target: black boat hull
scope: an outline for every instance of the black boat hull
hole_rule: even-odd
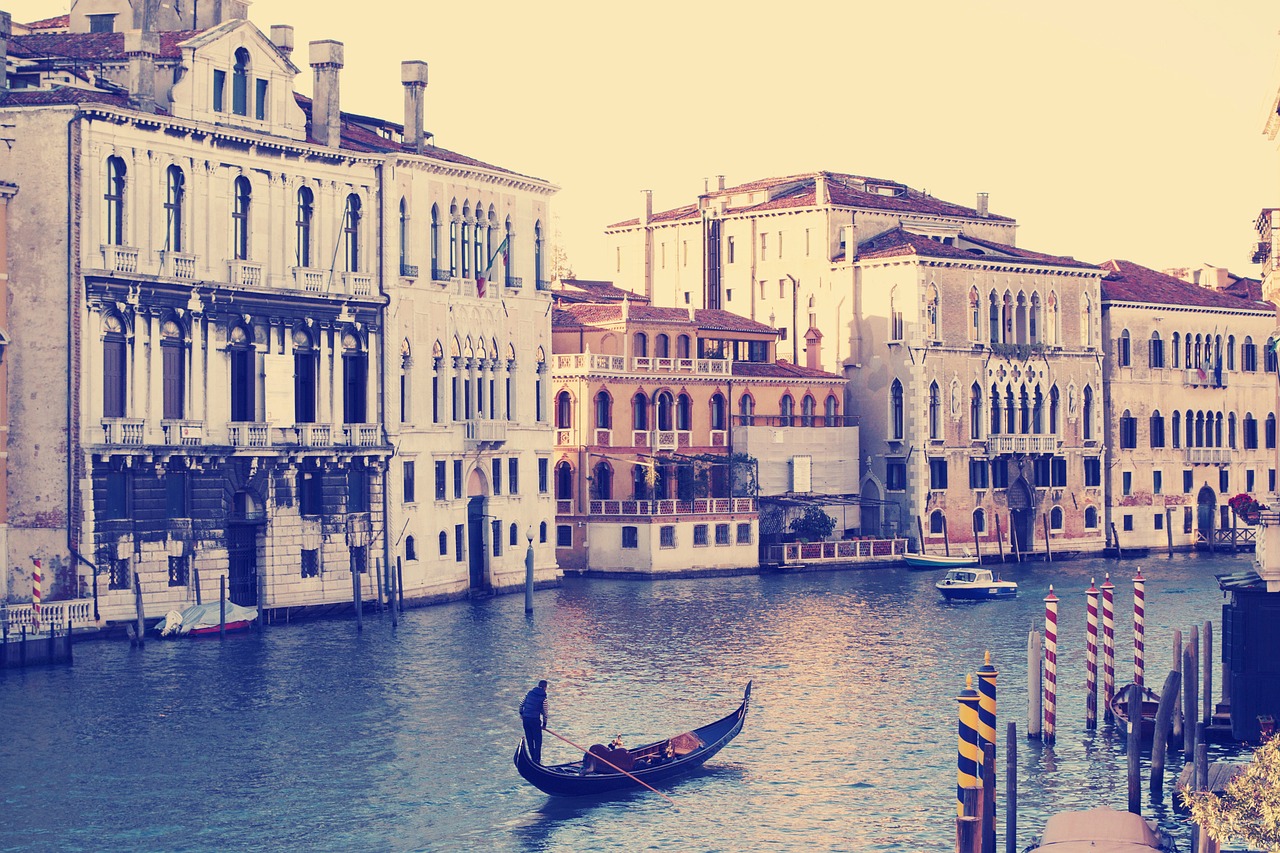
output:
[[[550,766],[534,763],[525,742],[522,738],[513,759],[520,776],[545,793],[553,796],[568,797],[589,796],[642,787],[641,782],[653,786],[695,770],[716,754],[741,731],[749,705],[751,686],[748,682],[742,702],[737,710],[715,722],[692,731],[704,744],[686,755],[675,758],[663,764],[631,770],[629,775],[615,771],[581,774],[581,761]],[[638,754],[664,742],[657,741],[628,751]]]

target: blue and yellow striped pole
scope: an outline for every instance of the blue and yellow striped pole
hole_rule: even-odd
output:
[[[957,817],[964,817],[963,792],[965,788],[979,788],[978,772],[981,765],[981,751],[978,740],[979,714],[979,695],[972,687],[972,675],[966,675],[966,687],[956,698],[959,705],[957,782]]]
[[[991,662],[990,651],[986,651],[984,661],[984,665],[977,671],[979,698],[979,718],[978,729],[981,742],[996,746],[996,723],[997,719],[996,704],[996,685],[998,672]]]

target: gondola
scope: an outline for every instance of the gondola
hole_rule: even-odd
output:
[[[1141,686],[1142,703],[1141,722],[1139,732],[1140,740],[1145,743],[1150,743],[1153,739],[1160,697],[1149,687]],[[1111,706],[1113,717],[1127,736],[1129,725],[1129,699],[1132,691],[1140,687],[1134,683],[1130,683],[1117,689],[1112,697]],[[1166,733],[1166,737],[1171,736],[1171,727]]]
[[[514,756],[514,763],[521,776],[546,794],[565,797],[593,795],[639,787],[641,781],[648,785],[654,785],[690,771],[702,765],[733,739],[741,731],[748,709],[752,685],[748,681],[741,704],[734,712],[712,723],[682,734],[624,751],[630,759],[630,776],[604,764],[591,761],[598,766],[584,773],[583,760],[548,766],[534,763],[523,737]],[[613,760],[615,764],[625,767],[627,761]],[[663,753],[675,753],[666,758]]]

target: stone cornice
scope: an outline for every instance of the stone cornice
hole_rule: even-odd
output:
[[[559,191],[559,187],[548,182],[514,173],[488,169],[482,167],[453,163],[432,158],[424,154],[420,156],[403,153],[391,153],[385,155],[385,161],[399,168],[408,168],[441,176],[459,178],[490,184],[503,184],[514,190],[537,193],[546,196],[550,196]]]
[[[1145,312],[1164,311],[1175,313],[1209,314],[1231,316],[1253,316],[1274,319],[1276,315],[1276,310],[1259,307],[1253,308],[1244,303],[1238,308],[1228,308],[1220,306],[1197,306],[1110,300],[1103,300],[1102,307],[1104,311],[1117,308],[1145,311]]]

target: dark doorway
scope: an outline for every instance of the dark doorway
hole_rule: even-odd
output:
[[[471,590],[485,590],[489,587],[486,582],[486,569],[487,551],[485,545],[485,511],[487,499],[483,496],[473,496],[468,499],[468,551],[470,586]]]
[[[1034,512],[1031,491],[1025,479],[1020,477],[1008,490],[1008,500],[1010,511],[1011,542],[1016,552],[1021,555],[1034,553]]]
[[[1216,496],[1213,490],[1206,485],[1199,492],[1197,498],[1197,515],[1198,527],[1197,543],[1201,543],[1212,546],[1213,541],[1216,504]]]
[[[228,599],[239,606],[256,607],[258,590],[257,549],[257,534],[260,526],[256,523],[232,522],[227,526],[227,542],[229,563],[228,576]]]

